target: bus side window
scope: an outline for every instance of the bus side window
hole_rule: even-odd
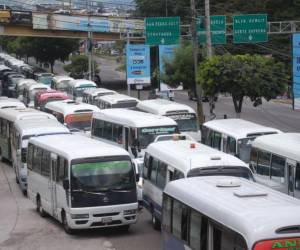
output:
[[[163,223],[164,230],[168,232],[169,233],[171,232],[171,228],[172,210],[172,200],[170,196],[164,195],[163,198]]]
[[[300,189],[300,163],[298,163],[296,164],[295,179],[295,189],[299,191]],[[298,196],[297,198],[299,198]]]
[[[41,174],[46,177],[49,177],[50,173],[50,152],[49,152],[45,150],[43,150],[41,160]]]
[[[58,180],[57,180],[61,185],[63,181],[68,176],[67,169],[68,171],[67,163],[67,159],[66,161],[63,157],[59,156],[58,156],[57,160],[58,168]]]
[[[267,152],[262,151],[258,151],[258,158],[257,169],[257,173],[258,175],[267,176],[269,177],[270,175],[270,164],[271,154]]]
[[[167,174],[167,164],[163,163],[164,162],[159,161],[159,165],[157,171],[157,186],[161,189],[163,190],[166,184]]]
[[[284,158],[273,154],[272,156],[271,165],[271,179],[283,184],[285,183],[285,171],[286,159]]]
[[[27,162],[27,168],[32,170],[33,156],[33,146],[34,145],[30,144],[28,146],[28,150],[27,157],[28,155]]]
[[[156,184],[157,173],[158,169],[158,164],[159,164],[158,160],[152,157],[152,160],[150,166],[150,176],[148,176],[150,180],[153,184]]]
[[[184,178],[184,173],[183,173],[180,171],[176,169],[175,168],[172,180],[176,180]]]
[[[34,147],[33,158],[33,171],[39,173],[41,172],[41,164],[42,150],[40,148]]]
[[[227,139],[226,153],[233,155],[237,154],[236,153],[236,140],[232,137],[228,136]]]
[[[173,210],[172,217],[172,231],[173,235],[179,239],[183,240],[183,241],[187,242],[188,230],[188,207],[185,205],[176,200],[173,200],[173,207],[172,212]]]
[[[144,179],[148,179],[148,172],[150,157],[148,153],[145,153],[144,159],[143,170],[143,177]]]
[[[250,158],[250,165],[249,165],[250,167],[254,174],[255,173],[257,172],[257,166],[258,152],[256,148],[252,147],[251,149]]]
[[[217,226],[216,224],[212,223],[213,229],[213,250],[225,250],[229,249],[238,250],[246,250],[248,249],[246,244],[245,241],[242,236],[235,232],[229,229],[225,228],[221,226]]]
[[[221,149],[221,145],[222,137],[221,133],[217,132],[214,132],[212,147],[219,150]]]
[[[207,144],[208,140],[207,142],[209,130],[206,126],[202,126],[201,135],[201,143],[206,144]]]
[[[112,123],[108,122],[104,122],[103,133],[103,138],[108,140],[112,140]]]

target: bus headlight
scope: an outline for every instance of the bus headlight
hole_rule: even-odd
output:
[[[89,218],[89,214],[71,214],[71,218],[74,219],[85,219]]]
[[[136,214],[136,210],[134,209],[132,210],[124,210],[123,213],[125,215],[129,215]]]

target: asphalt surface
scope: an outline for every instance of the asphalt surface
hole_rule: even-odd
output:
[[[263,104],[255,108],[249,99],[245,98],[243,105],[242,112],[240,118],[261,124],[267,126],[273,127],[281,130],[285,132],[300,132],[300,110],[293,110],[291,105],[280,102],[273,100],[268,102],[263,100]],[[223,119],[225,114],[229,118],[235,118],[236,116],[231,96],[219,96],[218,100],[215,105],[215,109],[216,119]],[[188,99],[187,91],[179,91],[175,93],[175,102],[183,103],[189,105],[196,110],[196,102]],[[206,102],[203,103],[203,108],[206,120],[206,121],[210,120],[209,104]],[[141,91],[141,100],[144,100],[148,98],[148,91]],[[131,89],[131,96],[138,97],[137,91]],[[127,94],[127,89],[119,92]]]
[[[128,232],[123,232],[117,229],[80,231],[74,235],[67,235],[60,224],[55,220],[50,217],[43,218],[36,212],[34,204],[27,198],[23,195],[15,181],[14,171],[10,165],[0,163],[0,249],[5,250],[92,250],[156,250],[161,248],[161,239],[160,232],[155,231],[152,227],[149,213],[143,209],[140,213],[138,223],[132,226]]]

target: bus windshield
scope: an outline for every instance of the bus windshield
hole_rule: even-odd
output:
[[[112,108],[132,108],[136,107],[137,103],[137,101],[128,101],[126,102],[119,102],[115,104],[112,104]]]
[[[96,88],[95,86],[91,85],[84,85],[80,87],[76,87],[74,93],[76,97],[83,97],[84,90]]]
[[[129,159],[127,160],[97,161],[98,162],[84,162],[72,165],[72,176],[71,183],[72,191],[100,192],[105,192],[113,190],[127,190],[135,188],[135,179],[134,172],[131,161]]]
[[[256,138],[254,137],[252,137],[250,138],[239,139],[238,142],[238,158],[247,163],[249,163],[250,159],[250,154],[252,141]]]
[[[250,170],[250,169],[244,167],[232,166],[212,166],[214,167],[199,168],[195,168],[189,171],[187,175],[187,177],[207,176],[220,176],[218,175],[227,176],[231,176],[244,178],[249,180],[254,181],[254,178]]]
[[[67,115],[65,119],[65,123],[66,123],[69,129],[82,130],[86,130],[84,131],[90,130],[91,126],[92,113],[81,113],[79,114],[75,114]]]
[[[179,131],[184,132],[189,131],[193,131],[197,132],[198,130],[196,115],[192,113],[183,113],[181,114],[180,113],[176,114],[168,115],[166,116],[176,121],[178,125]]]
[[[147,147],[149,144],[153,142],[158,135],[172,134],[177,133],[177,127],[175,126],[164,126],[162,127],[151,127],[139,128],[138,131],[138,135],[139,147],[143,149]]]
[[[52,76],[43,76],[39,77],[39,82],[40,82],[46,85],[50,86],[52,82]]]

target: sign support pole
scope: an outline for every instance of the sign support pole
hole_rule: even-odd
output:
[[[195,81],[195,85],[194,87],[196,92],[197,104],[197,114],[199,123],[201,126],[204,122],[203,104],[202,101],[202,88],[196,81],[197,77],[198,59],[198,44],[197,33],[196,24],[197,16],[195,4],[195,0],[191,0],[191,4],[192,20],[191,29],[192,27],[192,31],[193,51],[194,66],[195,76],[194,74]]]
[[[127,23],[126,34],[126,38],[127,38],[126,40],[127,42],[126,41],[127,47],[130,43],[129,34],[129,30],[128,25]],[[128,79],[127,80],[127,92],[128,96],[131,96],[131,87],[129,83],[128,85]],[[128,56],[127,54],[126,56]],[[128,78],[128,74],[127,77]]]

